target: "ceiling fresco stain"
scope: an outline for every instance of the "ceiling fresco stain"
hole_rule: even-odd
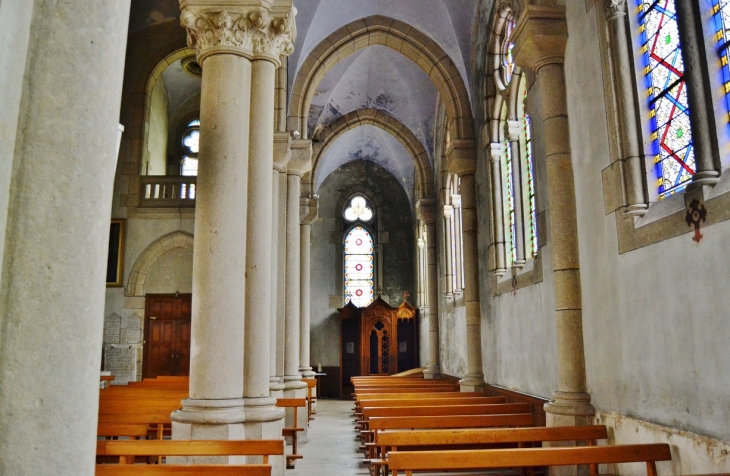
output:
[[[178,0],[132,0],[131,5],[129,32],[130,35],[147,27],[171,21],[180,21],[180,9]]]

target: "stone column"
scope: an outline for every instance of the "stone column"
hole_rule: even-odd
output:
[[[278,211],[278,244],[277,255],[278,259],[277,294],[276,335],[276,375],[282,386],[284,385],[285,365],[285,344],[286,322],[286,294],[287,258],[286,254],[287,246],[286,226],[287,220],[287,192],[288,184],[286,168],[283,168],[278,175],[279,184]],[[290,157],[290,152],[287,160],[287,164]]]
[[[454,238],[455,242],[452,245],[454,249],[454,261],[453,265],[454,281],[454,293],[460,293],[464,290],[463,275],[463,243],[462,241],[463,231],[462,227],[463,223],[461,194],[457,193],[451,193],[452,215],[452,226],[454,230]],[[458,177],[453,180],[458,181]],[[453,188],[458,189],[458,187]]]
[[[446,204],[442,206],[443,218],[443,224],[445,248],[444,283],[444,293],[447,298],[451,298],[453,295],[454,289],[453,282],[454,284],[453,241],[453,206]]]
[[[280,238],[281,244],[285,245],[280,226],[280,176],[282,172],[286,178],[286,167],[290,157],[290,135],[286,132],[275,132],[274,137],[274,160],[272,180],[272,221],[273,227],[271,235],[272,260],[271,269],[271,305],[270,328],[270,350],[269,387],[272,397],[283,398],[284,385],[282,379],[284,373],[278,374],[279,361],[284,357],[278,351],[278,333],[280,308],[284,310],[284,299],[280,296],[279,289],[280,276],[284,277],[285,261],[280,259]],[[283,190],[286,194],[286,186],[284,182]]]
[[[521,177],[527,176],[527,172],[522,170],[523,163],[521,156],[519,144],[520,130],[520,121],[516,120],[507,120],[505,126],[506,137],[508,138],[511,155],[512,167],[512,182],[514,198],[515,228],[514,244],[516,255],[512,267],[519,268],[525,267],[526,259],[524,221],[524,209],[522,185]]]
[[[631,61],[633,46],[629,42],[629,34],[627,30],[626,0],[606,0],[607,19],[613,61],[612,78],[616,88],[619,138],[617,142],[619,150],[619,159],[622,163],[624,178],[624,216],[643,216],[648,209],[644,187],[645,177],[642,171],[642,146],[639,131],[637,113],[638,109],[635,98],[635,85],[633,76],[625,73],[631,70]]]
[[[475,187],[476,155],[474,140],[459,139],[452,142],[447,152],[447,166],[450,173],[458,174],[461,182],[462,215],[464,271],[464,300],[466,307],[467,341],[467,373],[460,382],[461,390],[466,392],[483,390],[485,386],[483,371],[481,340],[481,316],[478,283],[478,269],[476,191]]]
[[[246,314],[247,230],[249,165],[256,180],[266,167],[266,184],[270,184],[272,133],[250,122],[252,83],[252,69],[255,80],[256,101],[266,101],[266,83],[271,82],[271,107],[273,112],[273,76],[267,72],[275,67],[261,46],[289,48],[293,19],[290,11],[278,12],[276,16],[264,9],[253,7],[220,7],[203,0],[182,0],[182,25],[187,29],[189,45],[195,47],[202,68],[200,172],[198,178],[195,228],[197,245],[194,252],[193,297],[191,341],[190,398],[183,401],[183,408],[172,414],[174,439],[234,439],[268,437],[249,424],[245,429],[243,421],[260,419],[251,412],[244,412],[244,320]],[[247,383],[252,387],[245,396],[268,396],[268,356],[266,348],[251,349],[251,361],[258,375],[247,375]],[[268,319],[256,315],[245,323],[252,334],[263,333],[264,347],[268,344]],[[267,295],[259,307],[267,316],[270,303]],[[283,460],[275,462],[275,473],[283,473]],[[254,247],[260,246],[260,236],[252,236]],[[254,37],[271,39],[270,43],[254,41]],[[270,409],[269,417],[276,419],[277,409]],[[262,212],[255,210],[252,215],[259,221]],[[258,58],[256,68],[252,67],[252,58]],[[270,258],[264,267],[270,267]]]
[[[493,203],[493,212],[495,248],[495,275],[502,276],[506,273],[506,260],[505,237],[503,208],[501,167],[502,155],[502,144],[498,143],[490,143],[491,184],[494,190],[495,203]]]
[[[428,306],[429,338],[429,363],[427,368],[424,372],[424,377],[428,379],[440,378],[440,349],[439,326],[439,312],[436,238],[436,222],[437,216],[435,199],[423,198],[416,204],[418,219],[425,223],[426,233],[425,242],[426,240],[427,254],[426,287]]]
[[[300,210],[301,182],[302,176],[311,169],[311,140],[291,140],[291,157],[287,170],[286,258],[286,303],[285,358],[284,395],[288,398],[306,398],[306,383],[302,382],[299,367],[300,351],[301,287],[301,267]],[[298,412],[300,417],[298,427],[307,428],[307,412]],[[287,412],[287,425],[294,424],[291,420],[293,412]]]
[[[272,278],[272,263],[273,205],[272,178],[274,147],[276,69],[279,65],[280,55],[293,52],[294,30],[294,12],[290,9],[282,12],[271,13],[264,10],[257,10],[248,14],[248,20],[260,28],[256,33],[265,41],[254,41],[251,83],[251,112],[249,129],[248,200],[248,210],[245,279],[244,352],[244,409],[245,417],[244,430],[246,439],[280,439],[285,410],[275,406],[276,400],[270,396],[269,381],[270,353],[270,333],[272,318],[271,297],[274,293],[270,285]],[[283,474],[283,468],[276,468]]]
[[[311,310],[311,263],[310,259],[311,237],[311,225],[317,219],[318,207],[318,199],[313,199],[303,198],[301,201],[301,226],[300,230],[301,254],[301,266],[300,311],[301,315],[300,322],[300,345],[299,370],[304,378],[314,378],[314,373],[310,364],[310,332]]]
[[[692,183],[688,186],[689,190],[699,188],[710,188],[719,182],[720,170],[718,151],[713,149],[713,133],[716,129],[714,115],[712,108],[712,99],[708,98],[710,89],[709,80],[703,58],[707,58],[704,45],[704,37],[701,27],[701,22],[692,20],[704,17],[696,0],[675,0],[675,5],[684,65],[684,76],[686,83],[690,119],[692,126],[692,137],[695,156],[696,172],[692,178]]]
[[[545,405],[549,425],[587,424],[595,412],[587,392],[583,342],[581,297],[575,192],[570,145],[569,126],[563,65],[567,31],[564,7],[550,7],[531,5],[526,7],[515,30],[515,60],[518,65],[532,69],[536,73],[540,95],[546,155],[546,169],[548,182],[547,199],[549,212],[558,344],[559,388],[551,402]]]
[[[16,22],[7,33],[22,35],[4,38],[11,44],[24,45],[16,63],[26,71],[26,80],[2,84],[23,97],[22,110],[14,109],[15,117],[1,116],[4,139],[11,134],[14,143],[14,166],[11,176],[0,179],[10,186],[5,226],[5,208],[1,211],[5,259],[1,259],[3,280],[0,299],[0,474],[90,476],[95,473],[94,465],[105,294],[105,280],[114,175],[116,166],[116,143],[130,1],[102,2],[91,0],[72,2],[31,2],[32,12],[11,2],[0,25]],[[60,147],[59,138],[73,138]],[[15,119],[22,134],[15,135]],[[0,78],[13,77],[3,71]]]

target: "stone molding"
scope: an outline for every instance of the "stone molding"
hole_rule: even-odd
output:
[[[295,8],[286,13],[273,13],[262,7],[217,7],[194,5],[187,2],[181,14],[181,24],[186,29],[188,46],[195,47],[199,63],[202,65],[205,58],[214,54],[233,54],[246,57],[253,60],[260,59],[271,61],[279,68],[281,56],[289,56],[294,50],[294,42],[296,38]]]
[[[418,220],[428,224],[435,224],[437,217],[437,212],[436,203],[435,199],[431,198],[427,199],[423,198],[418,200],[416,204],[416,208]]]
[[[291,158],[291,138],[289,132],[274,132],[274,145],[273,168],[282,173],[287,171],[287,165]]]
[[[292,175],[303,176],[312,169],[312,140],[296,139],[292,139],[290,148],[291,152],[290,159],[287,166],[287,174]]]
[[[550,64],[563,64],[568,35],[565,11],[565,7],[555,6],[526,5],[519,19],[513,35],[514,48],[513,52],[515,63],[524,68],[528,68],[536,73],[543,67]]]
[[[470,139],[457,139],[451,141],[446,152],[446,165],[449,172],[460,176],[465,175],[471,175],[475,173],[477,164],[476,157],[476,145],[474,140]]]
[[[303,225],[311,226],[314,221],[318,218],[318,199],[312,198],[300,198],[300,224]]]
[[[139,256],[135,262],[130,273],[124,293],[126,297],[137,296],[145,296],[145,284],[147,275],[152,267],[159,257],[174,248],[186,248],[192,252],[194,245],[194,239],[192,234],[182,231],[176,231],[163,236],[152,242]]]
[[[604,6],[606,13],[606,17],[609,22],[625,17],[627,12],[626,9],[626,0],[604,0]]]

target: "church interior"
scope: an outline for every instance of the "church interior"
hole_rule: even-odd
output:
[[[536,426],[606,425],[608,445],[668,444],[672,459],[655,465],[661,475],[730,473],[730,292],[730,58],[730,0],[0,0],[0,243],[0,475],[93,475],[106,392],[141,392],[147,382],[181,378],[163,437],[175,440],[280,440],[292,424],[301,452],[314,443],[307,408],[296,414],[283,401],[320,399],[351,399],[360,379],[422,368],[422,386],[450,381],[456,391],[530,404]],[[621,464],[609,469],[621,475],[646,474],[646,464]],[[268,475],[289,473],[279,452]]]

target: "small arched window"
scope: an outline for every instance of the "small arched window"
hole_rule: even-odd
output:
[[[364,307],[370,304],[374,299],[374,244],[371,233],[362,226],[355,226],[350,229],[345,238],[344,249],[344,286],[345,304],[351,301],[358,307]]]
[[[198,155],[199,153],[200,123],[199,119],[195,119],[187,125],[182,135],[181,144],[182,150],[181,171],[181,175],[186,176],[197,176],[198,172]]]

